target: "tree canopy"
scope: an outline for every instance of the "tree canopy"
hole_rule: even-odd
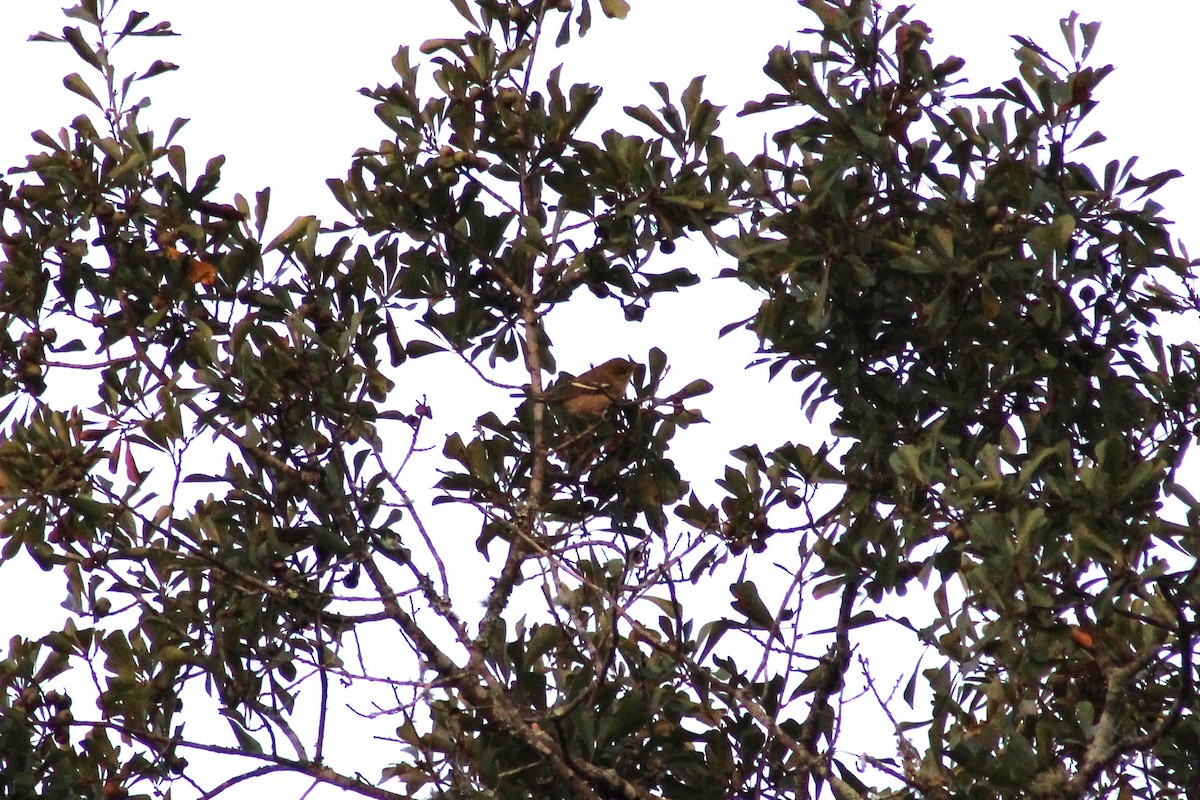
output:
[[[0,181],[0,575],[15,575],[29,560],[67,590],[65,625],[38,638],[13,637],[0,664],[0,794],[9,798],[232,797],[285,776],[371,798],[1106,798],[1194,797],[1200,790],[1196,652],[1200,507],[1181,465],[1200,423],[1196,345],[1164,330],[1197,322],[1196,265],[1173,239],[1153,194],[1179,173],[1138,174],[1132,160],[1089,164],[1090,114],[1109,67],[1088,62],[1100,26],[1069,16],[1053,48],[1019,37],[1015,75],[993,87],[971,86],[962,57],[931,58],[929,28],[906,8],[858,0],[800,0],[797,43],[763,54],[774,90],[730,111],[706,100],[703,80],[653,87],[661,102],[595,123],[603,79],[566,86],[560,66],[573,37],[618,35],[627,0],[450,0],[466,31],[398,50],[389,77],[364,90],[382,125],[328,187],[344,212],[336,219],[269,217],[271,193],[222,184],[223,158],[189,159],[178,120],[163,132],[143,128],[144,82],[176,68],[166,60],[126,73],[119,58],[126,40],[174,35],[169,22],[101,0],[82,0],[62,32],[33,38],[69,45],[83,65],[64,79],[85,110]],[[613,325],[636,326],[664,299],[716,281],[759,304],[750,318],[721,320],[723,331],[754,334],[743,363],[801,391],[800,404],[773,426],[778,438],[704,455],[718,485],[701,485],[673,442],[704,421],[705,396],[730,374],[681,374],[659,346],[589,366],[551,336],[583,304],[605,308]],[[430,362],[469,369],[480,404],[474,424],[444,436],[429,432],[438,408],[412,396],[410,375]],[[728,147],[717,130],[733,113],[760,121],[769,135],[754,152]],[[684,242],[709,246],[719,275],[670,257]],[[881,640],[891,664],[864,657]]]

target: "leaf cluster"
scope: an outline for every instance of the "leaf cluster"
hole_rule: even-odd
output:
[[[65,12],[80,25],[34,39],[68,44],[86,69],[65,84],[91,106],[0,183],[0,536],[5,570],[25,556],[66,585],[69,622],[37,640],[14,638],[0,667],[0,793],[15,797],[107,797],[167,789],[214,797],[244,781],[284,772],[367,797],[611,798],[838,797],[1160,797],[1194,784],[1197,505],[1181,464],[1197,429],[1197,348],[1164,337],[1159,324],[1197,313],[1194,265],[1172,239],[1153,194],[1176,174],[1137,177],[1132,160],[1094,169],[1084,159],[1096,89],[1112,68],[1087,65],[1098,25],[1063,19],[1064,57],[1018,36],[1016,77],[990,89],[967,90],[958,56],[933,63],[928,25],[864,0],[804,0],[803,46],[772,49],[763,68],[778,90],[746,102],[741,115],[769,126],[762,151],[741,156],[717,134],[722,114],[696,78],[678,94],[654,82],[661,107],[629,106],[613,128],[591,136],[603,96],[599,85],[563,85],[555,49],[593,30],[593,3],[451,0],[468,30],[396,52],[393,80],[364,90],[385,133],[328,186],[346,216],[274,223],[268,188],[248,199],[221,186],[221,156],[195,170],[173,124],[163,138],[141,127],[135,87],[174,65],[119,75],[112,53],[129,37],[172,35],[170,24],[89,0]],[[688,238],[716,249],[728,292],[752,292],[761,302],[751,319],[723,321],[760,342],[745,362],[805,388],[796,419],[779,419],[780,440],[736,448],[715,487],[697,485],[672,444],[729,376],[674,375],[667,351],[649,346],[626,391],[580,416],[554,390],[575,380],[553,335],[585,299],[636,326],[662,293],[686,293],[705,278],[670,255]],[[417,362],[466,365],[479,385],[481,411],[471,428],[434,436]],[[896,745],[868,745],[852,697],[875,703]],[[883,630],[909,643],[912,663],[873,665],[865,658]],[[380,764],[336,741],[362,729],[387,742]],[[236,762],[234,778],[215,783],[206,762]],[[624,19],[628,3],[600,0],[603,16]],[[484,406],[484,392],[512,394],[512,403]],[[804,425],[828,415],[828,438]]]

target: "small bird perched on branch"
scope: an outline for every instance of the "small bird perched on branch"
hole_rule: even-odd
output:
[[[593,419],[603,416],[616,400],[624,396],[636,365],[626,358],[613,358],[573,378],[561,379],[548,389],[542,396],[544,402],[561,406],[569,415],[580,418]]]

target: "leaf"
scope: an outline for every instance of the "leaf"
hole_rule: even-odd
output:
[[[623,111],[632,118],[646,125],[664,138],[670,138],[671,134],[669,130],[648,107],[643,104],[635,107],[626,106]]]
[[[171,142],[178,133],[190,120],[189,118],[176,118],[172,123],[168,131],[167,137],[164,142],[164,146],[169,146]]]
[[[987,282],[982,282],[980,289],[980,296],[983,313],[984,318],[989,321],[995,320],[1001,312],[1001,306],[999,298],[996,293]]]
[[[757,628],[774,632],[776,625],[776,620],[762,600],[754,583],[750,581],[741,581],[732,585],[730,589],[735,598],[732,607],[744,616]]]
[[[103,66],[99,57],[95,51],[85,40],[82,33],[79,28],[68,27],[63,29],[63,34],[65,39],[82,59],[95,69],[102,70]]]
[[[172,36],[178,36],[179,34],[172,30],[169,22],[165,21],[156,24],[148,30],[144,31],[139,31],[129,34],[132,36],[153,37]]]
[[[256,200],[254,210],[254,219],[256,234],[260,240],[263,235],[267,220],[271,191],[269,186],[256,193]]]
[[[122,38],[134,32],[139,25],[149,17],[149,13],[135,10],[130,11],[126,22],[118,36],[116,41],[120,42]]]
[[[259,755],[264,752],[260,743],[238,723],[232,719],[228,719],[230,725],[233,730],[238,743],[238,748],[249,754]]]
[[[849,619],[848,629],[855,629],[875,624],[885,620],[879,617],[872,611],[868,609],[855,614]]]
[[[952,231],[948,228],[944,226],[934,226],[931,231],[934,245],[939,254],[948,258],[952,258],[954,254],[954,237]]]
[[[316,217],[312,215],[304,215],[298,217],[269,243],[264,249],[264,253],[272,251],[297,240],[307,232],[310,226],[316,222]]]
[[[140,81],[148,79],[164,73],[177,70],[179,68],[176,64],[159,60],[155,60],[145,72],[134,80]]]
[[[186,184],[187,180],[187,173],[186,152],[181,146],[171,146],[166,149],[167,161],[175,173],[181,183]]]
[[[440,352],[445,352],[446,348],[423,340],[412,340],[404,347],[407,357],[412,358],[418,358]]]
[[[844,586],[845,582],[843,578],[838,577],[831,579],[820,584],[813,589],[812,595],[814,599],[818,599],[835,594]]]
[[[1081,60],[1086,61],[1095,42],[1096,37],[1099,31],[1101,23],[1097,22],[1089,22],[1080,25],[1080,29],[1083,35],[1084,42],[1084,46],[1082,51]]]
[[[1157,174],[1146,179],[1138,179],[1134,178],[1129,181],[1129,188],[1144,187],[1142,192],[1138,197],[1139,200],[1157,191],[1170,181],[1183,177],[1183,173],[1177,169],[1172,169]]]
[[[854,771],[848,768],[839,761],[835,759],[833,762],[837,768],[842,780],[851,787],[858,797],[865,797],[877,794],[862,781]]]
[[[1061,215],[1050,224],[1051,242],[1054,248],[1060,252],[1065,250],[1076,228],[1076,221],[1074,217],[1070,215]],[[1176,169],[1174,172],[1181,175]]]
[[[461,53],[464,41],[461,39],[437,38],[432,38],[422,43],[419,49],[423,54],[430,55],[442,49],[451,49],[457,53]]]
[[[103,107],[84,79],[78,73],[72,73],[64,78],[63,82],[65,87],[88,100],[99,108]]]
[[[1073,11],[1067,17],[1060,19],[1060,27],[1070,54],[1073,58],[1076,53],[1076,39],[1075,35],[1076,23],[1078,19],[1078,13]]]
[[[689,383],[682,389],[672,395],[672,399],[682,400],[710,393],[713,389],[712,385],[709,381],[702,379],[698,379]]]
[[[684,90],[681,96],[681,102],[686,116],[690,123],[693,119],[700,102],[703,90],[703,83],[706,76],[696,76]]]
[[[188,261],[186,268],[186,279],[189,283],[196,284],[200,284],[204,286],[214,286],[217,276],[217,271],[215,266],[209,262],[197,258],[193,258]]]
[[[824,0],[808,0],[805,4],[811,11],[817,15],[823,25],[827,28],[835,28],[842,24],[846,16],[846,12],[833,6]]]
[[[98,4],[97,0],[84,0],[77,5],[63,9],[63,15],[71,18],[83,20],[93,26],[98,26],[100,22]]]
[[[1063,253],[1074,232],[1076,223],[1074,217],[1070,215],[1063,215],[1048,224],[1032,226],[1028,235],[1028,243],[1035,257],[1041,262],[1047,262],[1055,253]]]
[[[630,9],[630,7],[626,0],[600,0],[601,7],[605,15],[610,18],[625,19]]]
[[[449,0],[458,13],[465,19],[474,26],[478,27],[478,23],[465,0]]]
[[[702,626],[699,632],[698,638],[699,652],[696,660],[703,661],[718,643],[724,634],[729,630],[738,628],[738,624],[726,619],[718,619]]]
[[[124,449],[124,461],[126,477],[132,484],[139,484],[143,478],[137,466],[132,452],[132,448],[127,445]]]
[[[914,445],[906,444],[900,446],[889,459],[889,463],[898,474],[911,476],[923,485],[929,482],[928,475],[920,460],[920,453]]]
[[[37,143],[51,150],[58,151],[62,151],[62,146],[49,134],[44,131],[39,130],[31,133],[31,138]]]
[[[915,693],[917,678],[920,671],[920,661],[918,663],[904,687],[902,693],[902,697],[905,702],[910,708],[914,708]]]

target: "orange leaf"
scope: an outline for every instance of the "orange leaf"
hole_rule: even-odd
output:
[[[197,283],[207,286],[211,286],[215,284],[217,275],[215,266],[208,262],[198,259],[191,259],[187,265],[186,272],[187,280],[192,283]]]
[[[1072,627],[1070,634],[1071,639],[1080,647],[1086,650],[1091,650],[1094,646],[1094,640],[1093,636],[1080,628],[1076,627]]]

